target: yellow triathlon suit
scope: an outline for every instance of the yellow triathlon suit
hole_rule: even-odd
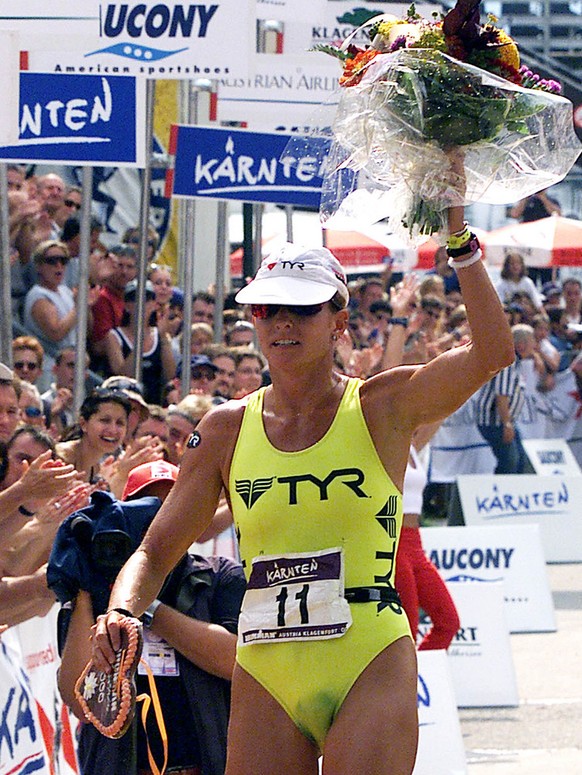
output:
[[[402,636],[410,636],[409,624],[394,589],[395,561],[402,519],[401,494],[388,476],[372,442],[362,411],[359,392],[362,380],[349,379],[333,423],[323,438],[311,447],[297,452],[278,451],[267,439],[262,420],[264,388],[249,396],[230,469],[230,495],[248,587],[243,604],[236,661],[276,699],[304,734],[320,747],[345,697],[360,674],[381,651]]]

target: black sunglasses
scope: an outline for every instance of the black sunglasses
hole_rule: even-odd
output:
[[[140,384],[134,380],[128,379],[119,378],[110,382],[104,390],[128,390],[136,392],[141,395],[143,394],[143,390]]]
[[[77,210],[81,210],[81,204],[76,202],[73,200],[69,199],[65,199],[64,202],[65,206],[69,207],[73,207]]]
[[[63,264],[67,264],[69,260],[69,257],[64,255],[57,256],[47,256],[43,257],[43,262],[50,266],[55,266],[59,263]]]
[[[258,319],[266,319],[274,317],[282,308],[295,315],[302,317],[308,317],[315,316],[323,310],[325,303],[309,305],[290,305],[268,304],[251,304],[251,312],[254,317]]]
[[[30,370],[38,368],[38,362],[22,361],[18,361],[14,363],[14,368],[22,370],[26,368]]]

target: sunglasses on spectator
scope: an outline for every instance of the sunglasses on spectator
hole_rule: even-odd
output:
[[[273,317],[278,313],[280,309],[284,309],[291,313],[300,317],[311,317],[316,315],[322,311],[325,305],[324,302],[320,304],[306,305],[300,305],[256,304],[251,305],[251,312],[254,317],[258,319],[268,319]]]
[[[57,256],[46,256],[42,259],[44,263],[50,266],[55,266],[60,263],[63,264],[67,264],[69,260],[69,257],[64,255]]]
[[[23,410],[26,417],[33,418],[37,418],[41,416],[42,410],[35,406],[26,406]]]
[[[69,199],[65,199],[64,201],[64,205],[68,207],[73,207],[77,210],[81,210],[81,204],[76,202],[73,200]]]
[[[25,370],[23,369],[33,370],[39,367],[38,362],[18,361],[14,363],[14,368],[16,369]]]

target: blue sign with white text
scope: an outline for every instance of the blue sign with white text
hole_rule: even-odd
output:
[[[137,128],[138,93],[136,79],[129,76],[50,74],[22,72],[20,76],[19,141],[16,145],[0,147],[0,160],[59,162],[63,164],[138,165],[143,163]]]
[[[319,207],[322,186],[321,163],[329,145],[329,140],[324,138],[310,138],[304,143],[288,134],[260,133],[237,129],[179,126],[177,130],[173,192],[173,196],[218,199],[232,199],[242,201]]]

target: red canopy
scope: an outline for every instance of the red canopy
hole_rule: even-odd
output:
[[[485,242],[485,253],[488,263],[500,266],[509,252],[516,251],[523,255],[527,265],[532,267],[565,266],[582,266],[582,221],[558,216],[552,216],[532,222],[512,224],[488,233]]]
[[[327,246],[340,262],[348,274],[360,271],[382,271],[386,258],[390,256],[390,250],[384,245],[358,232],[325,230]],[[242,265],[243,249],[239,248],[231,254],[231,275],[236,276],[242,275]],[[263,240],[262,250],[263,256],[268,255],[273,245],[281,241],[280,237]]]

